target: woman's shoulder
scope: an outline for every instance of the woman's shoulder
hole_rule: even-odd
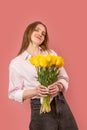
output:
[[[21,61],[21,56],[19,56],[21,55],[17,56],[12,59],[11,60],[9,64],[10,67],[15,66],[17,66]]]

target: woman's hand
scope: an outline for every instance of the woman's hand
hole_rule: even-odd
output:
[[[48,88],[42,85],[37,86],[35,89],[37,98],[38,97],[45,97],[48,93],[49,95],[49,91]]]
[[[48,86],[49,91],[49,95],[52,97],[54,97],[58,95],[58,93],[64,89],[62,84],[57,82],[54,83]]]
[[[58,85],[55,83],[52,84],[48,86],[49,91],[49,95],[52,97],[58,96],[57,95],[59,91]]]

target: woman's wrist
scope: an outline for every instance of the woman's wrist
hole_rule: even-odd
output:
[[[37,95],[37,92],[35,88],[33,89],[25,90],[23,94],[23,100],[29,99]]]
[[[64,91],[64,87],[62,83],[58,82],[57,87],[58,85],[59,91],[59,92],[63,92]]]

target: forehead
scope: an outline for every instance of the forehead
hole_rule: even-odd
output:
[[[46,28],[43,26],[45,25],[39,24],[35,27],[37,28],[45,32],[46,32]]]

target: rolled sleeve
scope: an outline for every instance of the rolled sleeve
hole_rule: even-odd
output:
[[[66,80],[62,79],[58,80],[58,82],[62,83],[65,90],[66,92],[68,89],[68,82]]]
[[[59,75],[58,82],[62,83],[65,90],[66,92],[68,90],[69,82],[69,78],[65,69],[64,68],[65,67],[60,68],[59,73]]]
[[[16,68],[14,66],[10,65],[9,68],[9,86],[8,95],[9,99],[11,99],[22,103],[23,101],[23,94],[24,90],[23,83],[23,78]]]

